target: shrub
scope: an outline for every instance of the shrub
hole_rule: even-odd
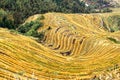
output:
[[[31,32],[30,30],[33,30],[31,31],[35,30],[35,31],[40,27],[44,25],[40,22],[34,21],[32,21],[28,23],[23,24],[25,25],[20,25],[18,29],[17,30],[21,33],[26,33],[30,31]]]
[[[38,34],[37,31],[33,30],[35,29],[30,29],[29,31],[25,33],[25,35],[30,36],[36,36]]]
[[[43,26],[43,23],[37,21],[35,22],[34,23],[31,27],[32,29],[37,30],[38,28]]]
[[[103,8],[103,12],[102,10],[103,13],[108,12],[112,12],[112,10],[108,8]]]
[[[44,36],[44,33],[42,32],[38,33],[37,30],[38,28],[43,26],[43,23],[42,23],[38,21],[32,21],[28,23],[26,23],[23,25],[22,25],[18,28],[18,32],[19,32],[27,36],[31,36],[39,38],[39,40],[42,40]]]
[[[120,44],[120,41],[118,41],[115,39],[111,37],[108,37],[109,40],[115,43]]]
[[[29,23],[24,24],[26,25],[22,25],[18,28],[18,32],[23,33],[25,33],[30,30],[30,28]]]
[[[11,29],[15,29],[16,27],[13,20],[9,19],[5,16],[4,16],[0,22],[0,27]]]
[[[34,37],[36,37],[40,40],[39,41],[43,40],[44,36],[44,32],[40,32]]]

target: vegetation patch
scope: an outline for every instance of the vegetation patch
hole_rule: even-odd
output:
[[[32,36],[38,38],[40,39],[38,40],[42,40],[44,36],[44,32],[40,32],[36,31],[39,30],[37,29],[43,26],[43,23],[39,21],[41,20],[38,19],[37,20],[25,23],[25,24],[18,26],[20,27],[16,30],[19,32],[24,35],[28,36]],[[42,19],[44,18],[43,16]],[[41,18],[40,17],[40,19],[41,19]]]
[[[104,29],[110,32],[115,32],[120,30],[120,15],[112,15],[114,16],[109,16],[109,17],[105,19],[104,17],[103,19],[103,25]]]
[[[120,30],[120,15],[116,15],[108,17],[108,19],[107,19],[109,24],[108,25],[110,29],[110,32],[114,32]]]
[[[14,17],[11,13],[6,11],[2,9],[0,9],[0,27],[5,28],[7,28],[11,30],[9,31],[13,34],[14,33],[15,34],[19,33],[27,36],[32,36],[38,38],[40,40],[42,40],[44,36],[44,32],[40,32],[36,31],[39,30],[37,29],[43,26],[43,23],[40,21],[45,19],[45,17],[41,14],[40,18],[39,16],[35,21],[28,22],[23,24],[19,24],[19,22],[16,22]],[[49,30],[52,28],[50,27],[47,29]]]
[[[113,42],[119,44],[120,44],[120,41],[117,40],[111,37],[106,38]]]
[[[108,8],[103,8],[103,12],[102,10],[103,13],[108,12],[112,12],[112,10]]]
[[[14,22],[13,16],[8,12],[7,12],[2,9],[0,9],[0,27],[11,29],[15,29],[16,27],[15,23]]]

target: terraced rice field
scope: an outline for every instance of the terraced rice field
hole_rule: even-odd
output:
[[[39,33],[41,31],[45,31],[45,36],[41,43],[36,42],[33,38],[24,36],[13,32],[8,31],[10,30],[0,28],[0,80],[17,80],[15,79],[22,80],[90,80],[99,77],[99,79],[104,80],[118,80],[120,79],[119,75],[120,75],[119,71],[120,59],[120,44],[114,42],[108,39],[108,37],[109,37],[113,38],[120,42],[120,31],[112,32],[114,33],[109,32],[109,27],[106,29],[104,28],[104,24],[108,24],[110,23],[105,20],[109,16],[115,15],[119,15],[118,13],[104,14],[71,14],[51,13],[46,13],[48,14],[44,14],[45,18],[43,21],[44,25],[43,27],[38,29]],[[27,19],[26,22],[37,19],[40,15],[34,15]],[[50,27],[52,28],[49,30],[45,30]]]

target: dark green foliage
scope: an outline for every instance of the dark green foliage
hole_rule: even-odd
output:
[[[20,26],[17,30],[22,33],[24,33],[28,32],[33,24],[32,23],[32,22],[28,23],[24,23],[26,24]]]
[[[106,12],[111,12],[113,11],[108,8],[103,8],[103,12],[105,13]]]
[[[85,11],[85,3],[81,1],[77,0],[54,0],[57,4],[56,12],[57,11],[58,12],[71,13],[84,13]]]
[[[19,12],[14,12],[13,15],[14,20],[15,24],[15,25],[19,26],[18,25],[22,23],[24,19],[22,18],[23,14]]]
[[[10,31],[11,34],[18,34],[20,33],[16,30],[12,29]]]
[[[15,29],[16,27],[14,23],[14,21],[11,15],[3,10],[4,9],[0,9],[0,27],[11,29]]]
[[[38,34],[34,36],[36,37],[40,40],[39,41],[43,40],[44,36],[44,32],[38,32],[40,33],[36,33]]]
[[[44,33],[42,32],[38,32],[37,29],[43,26],[43,23],[42,23],[38,21],[40,19],[35,20],[37,21],[32,21],[28,23],[26,23],[23,25],[22,25],[17,29],[18,31],[19,32],[24,35],[28,36],[32,36],[38,38],[40,40],[42,40],[44,36]]]
[[[29,31],[25,33],[25,35],[30,36],[36,36],[37,35],[37,31],[33,30],[35,29],[30,29]]]
[[[32,21],[28,23],[24,23],[26,24],[20,26],[17,30],[21,33],[31,36],[36,33],[35,30],[36,32],[38,28],[44,25],[40,22],[36,21]],[[33,34],[32,35],[32,33],[33,33]]]
[[[115,39],[111,37],[108,37],[109,40],[115,43],[120,44],[120,41],[118,41]]]

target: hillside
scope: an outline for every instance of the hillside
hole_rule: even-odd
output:
[[[111,21],[111,19],[119,21],[119,18],[113,17],[115,16],[119,17],[120,15],[119,13],[91,14],[72,14],[52,13],[47,13],[43,15],[46,18],[42,21],[44,24],[44,26],[38,29],[38,32],[44,31],[45,33],[44,39],[39,43],[33,38],[21,35],[6,29],[0,28],[0,80],[5,80],[3,79],[12,80],[18,79],[23,80],[54,80],[58,79],[63,80],[88,80],[98,78],[103,79],[108,78],[108,80],[113,79],[120,79],[119,75],[120,57],[120,37],[119,24],[117,22]],[[41,16],[41,14],[37,14],[37,15],[32,16],[27,19],[26,22],[34,21],[35,20]],[[50,26],[51,29],[47,30]]]
[[[120,4],[120,0],[112,0],[112,1],[117,3]]]
[[[92,5],[92,6],[96,5],[96,8],[98,5],[98,7],[102,6],[100,7],[119,7],[120,5],[120,0],[81,0],[83,1],[87,4]]]

